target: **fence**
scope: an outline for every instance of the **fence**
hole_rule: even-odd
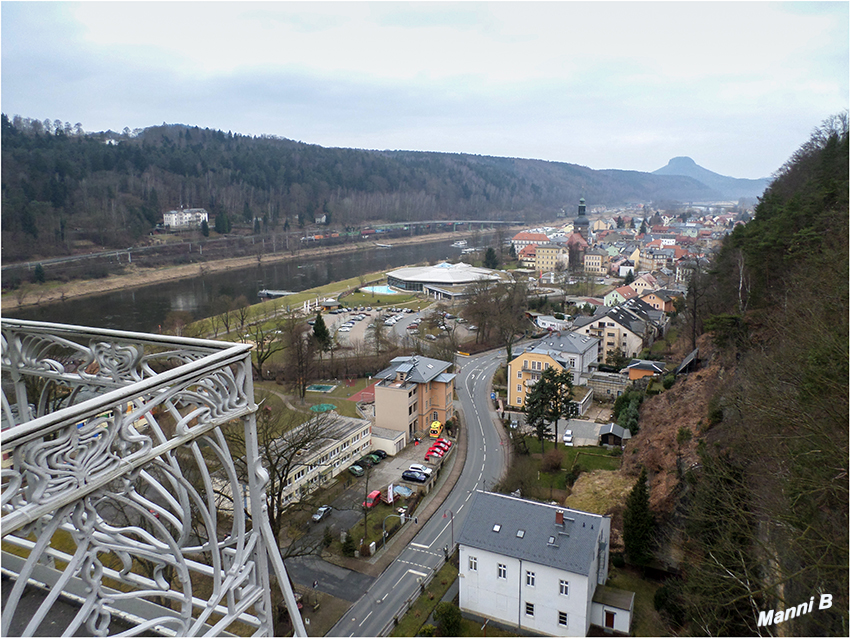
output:
[[[2,612],[2,635],[56,632],[60,615],[66,634],[106,635],[118,616],[132,625],[123,635],[222,635],[239,624],[257,635],[275,635],[269,568],[270,563],[298,635],[306,635],[280,554],[264,511],[267,474],[259,461],[250,356],[247,345],[16,320],[2,320],[2,503],[3,574],[13,581]],[[242,495],[256,516],[250,520],[242,507],[234,507],[230,517],[220,517],[214,482],[226,482],[232,495]],[[241,432],[251,472],[239,478],[224,431],[229,428]],[[36,606],[20,604],[31,587],[41,585],[48,593]]]

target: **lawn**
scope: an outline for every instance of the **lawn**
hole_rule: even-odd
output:
[[[394,636],[417,636],[422,626],[427,620],[450,586],[457,579],[458,569],[450,562],[443,565],[421,595],[417,599],[408,612],[400,619],[398,624],[389,635]]]

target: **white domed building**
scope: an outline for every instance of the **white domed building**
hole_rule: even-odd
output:
[[[387,274],[387,285],[402,290],[416,292],[424,292],[427,296],[439,299],[457,299],[468,295],[467,289],[470,285],[482,281],[494,283],[510,280],[506,273],[499,271],[475,267],[465,263],[452,264],[445,262],[432,266],[420,266],[400,268]]]

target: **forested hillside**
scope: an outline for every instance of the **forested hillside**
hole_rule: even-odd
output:
[[[704,326],[714,343],[712,391],[700,423],[699,462],[681,477],[687,485],[678,508],[687,512],[684,530],[684,583],[671,589],[666,609],[686,622],[694,635],[848,635],[848,629],[848,401],[848,216],[848,134],[846,113],[826,122],[780,171],[756,209],[755,220],[734,230],[710,270],[697,280],[688,294],[698,294]],[[779,626],[757,627],[759,611],[788,609],[810,601],[814,595],[814,610]],[[819,595],[832,594],[832,608],[818,610]]]
[[[137,132],[85,134],[79,126],[73,127],[2,115],[2,223],[3,257],[6,262],[70,252],[73,240],[85,239],[105,247],[129,247],[161,220],[162,212],[181,205],[206,208],[213,216],[226,214],[233,225],[253,229],[255,218],[267,229],[312,224],[316,215],[326,214],[334,227],[355,226],[382,221],[408,221],[438,219],[552,219],[563,207],[572,215],[581,196],[593,205],[614,205],[632,201],[706,200],[718,195],[692,178],[613,170],[596,171],[572,164],[470,155],[326,148],[274,137],[251,137],[178,125],[153,127]]]

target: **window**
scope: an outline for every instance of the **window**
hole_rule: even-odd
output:
[[[533,617],[534,615],[534,604],[532,603],[526,602],[525,609],[526,616]]]
[[[497,574],[499,579],[506,579],[506,569],[507,571],[506,565],[502,564],[498,564],[497,570]]]
[[[569,594],[569,582],[564,580],[560,580],[559,583],[559,589],[560,595],[568,596]]]
[[[439,415],[437,411],[434,411],[432,415],[433,416],[432,420],[435,421],[437,421],[439,417]]]
[[[521,384],[517,384],[517,392],[521,392],[522,390],[522,386]]]
[[[535,572],[530,571],[526,571],[526,585],[532,587],[536,586],[535,585]]]
[[[517,378],[522,378],[522,372],[523,371],[519,370],[517,372]]]
[[[470,556],[469,559],[469,571],[477,571],[477,557]]]
[[[522,397],[517,397],[516,400],[517,405],[521,405],[522,403]]]

